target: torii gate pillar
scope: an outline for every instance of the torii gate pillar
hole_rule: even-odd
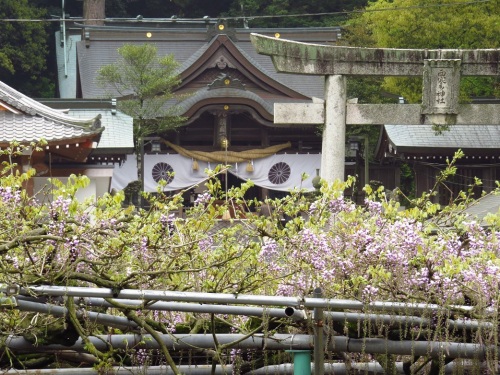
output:
[[[330,75],[326,77],[325,90],[324,128],[323,130],[321,163],[320,176],[327,181],[334,181],[337,179],[344,180],[345,158],[345,143],[346,103],[347,98],[346,87],[346,78],[342,75]]]
[[[365,124],[382,125],[388,123],[406,125],[431,124],[444,125],[462,124],[497,125],[500,117],[500,105],[477,105],[457,104],[460,76],[500,76],[500,49],[466,50],[449,49],[445,50],[373,48],[351,47],[311,44],[280,39],[252,33],[251,40],[258,53],[271,56],[274,66],[278,72],[312,75],[322,75],[326,77],[325,94],[325,103],[275,103],[274,122],[282,124],[320,124],[324,126],[323,133],[321,168],[321,177],[329,182],[339,179],[344,181],[345,145],[345,124]],[[346,104],[346,76],[420,76],[424,78],[423,97],[423,105],[373,104]]]

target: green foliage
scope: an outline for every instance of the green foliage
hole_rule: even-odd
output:
[[[432,4],[416,0],[377,0],[369,3],[364,12],[352,21],[354,25],[358,22],[364,23],[369,30],[371,36],[379,47],[396,48],[473,48],[498,48],[499,44],[498,36],[500,16],[496,10],[497,5],[495,1],[471,3],[467,1],[443,0]]]
[[[118,108],[135,119],[134,134],[136,139],[153,134],[160,134],[165,131],[180,125],[184,119],[176,113],[177,109],[170,101],[175,102],[176,98],[172,91],[180,84],[180,79],[177,73],[178,64],[175,60],[173,55],[158,56],[157,46],[150,44],[133,45],[127,44],[117,49],[120,57],[116,63],[101,67],[98,73],[97,83],[106,88],[110,89],[109,97],[118,97]]]
[[[250,27],[293,26],[328,26],[337,25],[342,18],[324,15],[305,17],[300,16],[280,19],[271,17],[262,19],[255,18],[256,16],[289,15],[308,13],[338,12],[364,6],[368,0],[356,0],[342,1],[338,0],[309,2],[302,0],[219,0],[215,2],[209,2],[202,0],[174,0],[170,1],[156,0],[150,0],[146,2],[138,0],[106,0],[106,16],[111,17],[135,17],[139,14],[149,18],[162,17],[168,18],[175,15],[181,18],[201,18],[205,16],[215,17],[242,17],[234,24],[238,27],[243,27],[242,18],[248,17]],[[74,1],[68,1],[66,6],[72,15],[81,14],[81,3]],[[47,0],[37,0],[42,2]]]
[[[403,163],[400,168],[401,174],[400,183],[400,188],[404,195],[409,198],[410,201],[415,198],[415,178],[414,173],[410,165],[406,163]]]
[[[41,22],[24,22],[2,21],[0,25],[0,74],[2,82],[12,86],[28,95],[38,94],[46,88],[48,83],[41,78],[46,75],[48,48],[48,24]],[[46,12],[34,6],[27,0],[2,0],[0,4],[0,19],[38,19],[46,17]]]
[[[351,10],[355,8],[366,4],[365,0],[343,1],[314,2],[301,0],[239,0],[233,2],[230,9],[226,14],[233,17],[246,17],[250,27],[307,27],[330,26],[337,26],[345,21],[345,14],[327,14]],[[264,16],[254,18],[251,16]]]
[[[443,0],[433,3],[417,0],[379,0],[370,2],[363,13],[351,19],[348,26],[346,35],[351,45],[384,47],[391,48],[411,48],[444,49],[448,48],[469,49],[499,48],[500,18],[497,1],[479,2],[472,4],[465,0]],[[385,79],[384,89],[394,94],[403,96],[410,102],[420,102],[421,94],[421,80],[412,78],[398,78],[390,77]],[[472,96],[498,95],[498,80],[489,79],[465,78],[461,88],[463,99]]]

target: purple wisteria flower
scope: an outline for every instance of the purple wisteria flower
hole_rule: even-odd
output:
[[[3,202],[8,204],[11,203],[15,204],[19,204],[21,200],[21,193],[19,189],[13,189],[12,187],[8,186],[6,187],[0,187],[0,196]]]
[[[362,292],[362,297],[365,302],[370,302],[374,300],[377,296],[379,291],[379,288],[370,285],[366,285]]]
[[[355,206],[352,202],[348,202],[344,197],[342,194],[340,197],[334,198],[330,201],[328,206],[330,211],[333,213],[347,212],[351,212],[355,210]]]
[[[208,254],[208,250],[209,250],[212,248],[213,244],[213,238],[209,236],[205,237],[199,241],[198,240],[198,244],[200,251],[204,254]]]
[[[69,240],[67,244],[69,248],[69,258],[70,262],[74,262],[78,258],[80,251],[79,246],[78,246],[80,242],[76,236],[73,236],[73,238]]]
[[[160,217],[160,223],[161,223],[164,230],[168,231],[169,235],[173,235],[175,228],[174,219],[175,221],[175,214],[172,213],[167,216],[168,215],[162,214]]]
[[[71,199],[64,199],[63,197],[59,196],[57,199],[52,202],[51,207],[51,211],[52,217],[56,216],[57,214],[55,213],[59,212],[63,213],[65,215],[69,215],[69,207],[71,203]]]
[[[264,243],[261,248],[261,250],[258,256],[259,261],[266,265],[272,272],[276,272],[278,273],[283,272],[283,262],[281,258],[282,254],[278,243],[273,239],[269,238],[265,238]]]
[[[202,194],[198,194],[198,195],[194,202],[195,205],[201,205],[209,203],[212,197],[209,192],[206,192]]]
[[[364,202],[369,212],[372,212],[378,214],[382,213],[382,206],[381,202],[379,202],[368,199],[365,198]]]

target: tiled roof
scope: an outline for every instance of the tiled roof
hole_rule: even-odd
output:
[[[122,41],[111,40],[113,41],[92,41],[90,48],[86,48],[83,42],[79,42],[77,48],[82,90],[82,97],[86,99],[110,97],[109,93],[103,88],[96,84],[97,71],[103,66],[115,63],[119,57],[117,49],[126,43]],[[200,52],[200,48],[205,47],[205,43],[198,41],[184,41],[180,42],[158,43],[158,54],[162,56],[170,53],[174,54],[176,60],[182,65],[183,62]],[[126,41],[130,44],[142,44],[143,42]]]
[[[480,198],[463,211],[468,217],[484,226],[486,225],[485,217],[489,214],[500,214],[500,195],[495,193],[491,193]]]
[[[156,44],[160,55],[173,54],[175,58],[181,65],[179,71],[184,71],[202,55],[210,45],[211,41],[207,41],[208,33],[203,34],[197,31],[169,29],[151,30],[155,36],[150,40],[144,38],[137,28],[131,27],[121,29],[105,28],[90,29],[90,42],[83,41],[77,42],[77,55],[82,93],[83,98],[102,98],[111,96],[103,88],[96,85],[97,72],[101,66],[114,63],[118,57],[117,49],[125,44],[150,42]],[[324,97],[324,77],[277,73],[269,56],[258,55],[250,41],[249,34],[255,29],[237,29],[235,46],[252,64],[272,79],[307,97]],[[313,28],[299,30],[295,29],[288,30],[291,34],[290,38],[302,37],[310,41],[323,42]],[[327,33],[330,43],[336,35],[338,28],[322,28],[322,37]],[[285,39],[287,30],[280,30]],[[266,28],[267,33],[275,31]]]
[[[322,98],[324,97],[324,76],[299,75],[297,74],[277,73],[271,59],[269,56],[261,55],[256,53],[254,48],[250,41],[242,41],[235,46],[257,67],[273,79],[285,85],[306,96]]]
[[[449,131],[444,131],[440,134],[436,134],[431,125],[385,125],[384,127],[388,137],[390,145],[398,149],[418,147],[424,148],[477,149],[498,149],[500,137],[500,125],[452,125]]]
[[[73,139],[93,138],[100,134],[103,130],[100,124],[100,115],[96,114],[90,117],[80,118],[71,117],[63,111],[51,108],[23,94],[0,81],[0,105],[4,110],[0,111],[0,142],[4,144],[9,143],[14,140],[21,142],[28,142],[37,141],[44,139],[49,142],[66,141]]]
[[[133,118],[119,111],[115,111],[111,109],[97,109],[93,110],[89,109],[85,109],[81,110],[70,110],[68,114],[76,118],[87,118],[101,114],[101,123],[104,130],[100,138],[96,151],[103,151],[106,149],[112,149],[116,151],[120,149],[125,149],[131,152],[134,148],[133,133]]]
[[[3,102],[9,106],[27,115],[44,117],[43,118],[64,124],[68,126],[77,127],[86,129],[93,125],[97,118],[77,119],[70,117],[62,111],[51,108],[23,94],[0,81],[0,104]]]
[[[14,140],[21,142],[28,142],[37,141],[44,139],[50,142],[67,140],[89,136],[96,135],[102,131],[102,129],[92,130],[82,127],[69,126],[66,124],[42,117],[22,114],[16,114],[4,111],[0,111],[0,143],[9,143]]]

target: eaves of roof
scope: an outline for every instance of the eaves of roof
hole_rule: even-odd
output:
[[[222,88],[211,90],[204,88],[196,92],[196,94],[180,103],[179,106],[179,112],[188,117],[193,117],[195,113],[205,106],[219,102],[226,105],[249,105],[253,108],[255,108],[262,118],[272,123],[273,115],[273,104],[265,100],[256,94],[252,92],[244,90],[231,88]]]
[[[230,27],[223,31],[217,31],[215,23],[200,25],[193,25],[193,23],[173,23],[169,25],[165,23],[156,23],[154,18],[149,22],[143,19],[139,22],[127,22],[120,25],[118,20],[108,19],[105,25],[85,25],[81,23],[75,23],[68,28],[71,35],[81,35],[87,32],[87,37],[90,43],[95,40],[132,40],[136,41],[141,40],[153,42],[160,40],[196,40],[205,42],[211,39],[214,34],[221,33],[230,33],[236,41],[250,40],[250,33],[256,33],[275,37],[278,36],[284,39],[327,44],[335,43],[341,37],[341,27],[336,26],[330,27],[288,27],[258,28],[237,28]]]
[[[177,111],[180,115],[188,117],[190,122],[195,120],[202,111],[208,107],[215,105],[227,105],[232,110],[240,109],[244,107],[248,110],[252,109],[258,114],[261,123],[268,126],[274,126],[273,122],[274,104],[276,100],[272,100],[268,98],[263,98],[253,92],[241,89],[226,87],[214,89],[204,88],[199,90],[192,96],[186,99],[177,105]],[[294,103],[307,101],[303,100],[291,99],[285,100],[279,99],[279,103],[285,101]]]
[[[69,116],[62,111],[53,109],[23,94],[0,81],[0,103],[2,102],[29,116],[38,116],[47,120],[73,127],[77,129],[80,128],[83,130],[92,127],[97,119],[99,118],[76,119]]]

